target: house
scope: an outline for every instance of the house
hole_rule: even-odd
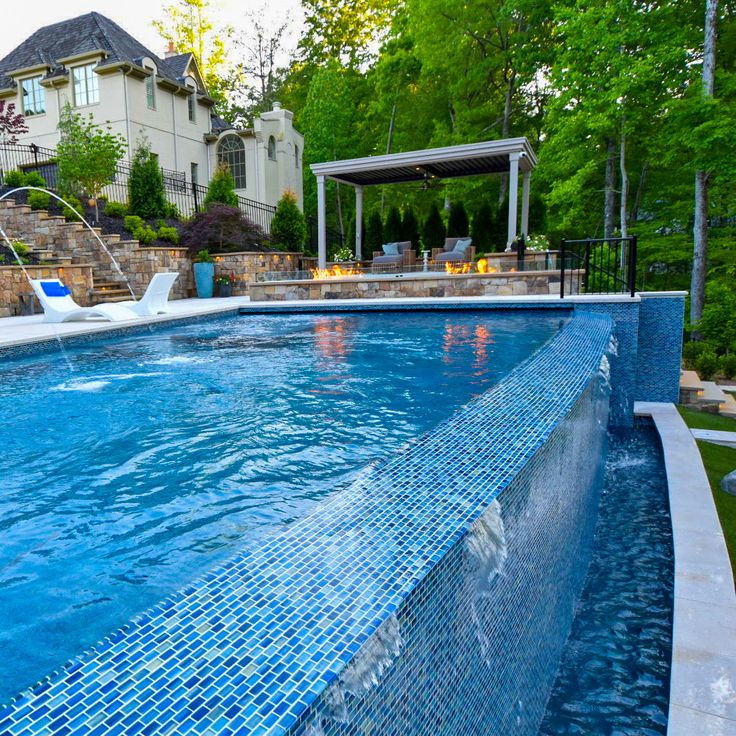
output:
[[[234,177],[237,191],[243,197],[274,206],[285,190],[293,191],[302,205],[302,165],[303,137],[292,125],[293,114],[275,104],[274,109],[258,116],[252,129],[235,129],[214,113],[214,101],[210,98],[193,54],[175,54],[173,48],[161,59],[114,22],[100,13],[93,12],[38,29],[0,62],[0,98],[16,104],[16,110],[24,115],[29,132],[19,138],[19,143],[54,149],[59,141],[58,125],[60,112],[68,101],[78,113],[91,116],[97,124],[107,124],[126,139],[130,159],[138,138],[145,134],[162,169],[179,172],[177,178],[206,186],[219,161],[227,163]]]

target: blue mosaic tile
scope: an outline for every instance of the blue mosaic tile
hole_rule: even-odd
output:
[[[5,713],[10,723],[5,732],[17,736],[50,733],[51,723],[74,723],[74,734],[140,733],[277,734],[324,727],[304,720],[351,671],[359,681],[362,673],[345,669],[377,645],[388,672],[404,650],[396,634],[412,615],[406,603],[416,599],[436,615],[450,616],[454,601],[433,601],[423,595],[448,566],[457,565],[469,535],[502,493],[515,485],[540,492],[555,487],[547,505],[531,507],[520,494],[517,506],[506,504],[509,530],[528,513],[555,515],[579,537],[578,547],[585,549],[585,524],[575,526],[575,517],[590,499],[579,490],[591,486],[587,480],[575,481],[578,466],[564,462],[570,452],[586,461],[590,473],[599,454],[589,454],[591,429],[604,430],[604,416],[591,411],[593,390],[613,326],[610,317],[580,311],[546,345],[490,390],[384,463],[368,467],[350,487],[333,495],[309,515],[254,549],[236,557],[126,625],[62,671],[17,699]],[[575,580],[565,584],[561,598],[556,592],[556,583],[571,576],[554,561],[539,600],[548,601],[548,616],[570,617]],[[544,667],[524,670],[519,682],[530,688],[560,647],[564,625],[536,643]],[[484,621],[507,611],[511,601],[532,602],[534,588],[520,589],[514,598],[503,585],[496,612],[483,611]],[[442,651],[452,686],[453,659],[442,643],[453,643],[449,629],[431,627]],[[470,730],[425,730],[420,733],[472,733],[472,707],[451,726]],[[500,662],[494,677],[504,678],[510,667],[523,667],[523,651]],[[533,623],[522,610],[515,615],[526,634],[534,635]],[[554,465],[540,461],[549,447],[558,453]],[[574,484],[552,483],[551,467],[558,476],[568,475]],[[388,723],[392,712],[388,703],[375,703]],[[536,542],[543,543],[544,527],[531,525]],[[514,706],[508,718],[532,722]],[[477,702],[476,684],[469,683],[468,703]],[[525,555],[512,564],[542,566]],[[473,628],[468,611],[455,625]],[[449,720],[451,702],[438,715]],[[382,730],[376,736],[404,731]]]
[[[635,400],[642,401],[678,403],[683,334],[685,300],[684,296],[643,296],[640,304],[639,317],[639,326],[638,355]]]

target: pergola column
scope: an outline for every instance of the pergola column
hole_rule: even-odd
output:
[[[522,190],[521,232],[525,240],[528,236],[529,204],[531,171],[525,171],[523,175]]]
[[[356,203],[355,226],[355,257],[357,261],[362,260],[362,230],[363,208],[363,186],[356,186],[355,189]]]
[[[508,214],[508,225],[506,251],[510,251],[512,243],[516,240],[517,232],[518,210],[518,183],[519,161],[519,152],[509,153],[509,172],[508,201],[509,205]]]
[[[327,247],[326,228],[325,203],[325,179],[324,175],[317,175],[317,197],[318,219],[318,268],[322,269],[326,268]]]

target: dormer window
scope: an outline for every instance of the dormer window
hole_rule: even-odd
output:
[[[150,75],[146,77],[145,84],[147,105],[149,109],[156,109],[155,88],[155,72],[151,69],[147,69],[150,71]]]
[[[95,104],[99,102],[99,94],[98,79],[96,74],[93,69],[95,64],[88,64],[88,65],[72,68],[72,76],[74,104],[77,107]]]
[[[40,84],[42,77],[38,76],[22,80],[21,86],[22,90],[22,108],[24,116],[36,115],[45,113],[45,90]]]
[[[187,97],[188,111],[188,118],[190,122],[195,123],[196,121],[196,94],[193,89]]]
[[[274,137],[270,136],[268,140],[268,159],[275,161],[276,159],[276,142]]]

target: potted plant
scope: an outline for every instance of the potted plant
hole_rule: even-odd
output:
[[[214,260],[208,250],[204,249],[198,252],[193,265],[197,296],[200,298],[211,298],[213,295],[215,266]]]
[[[225,297],[232,297],[232,290],[235,279],[234,273],[232,272],[229,274],[220,274],[215,280],[218,285],[219,296],[224,298]]]

